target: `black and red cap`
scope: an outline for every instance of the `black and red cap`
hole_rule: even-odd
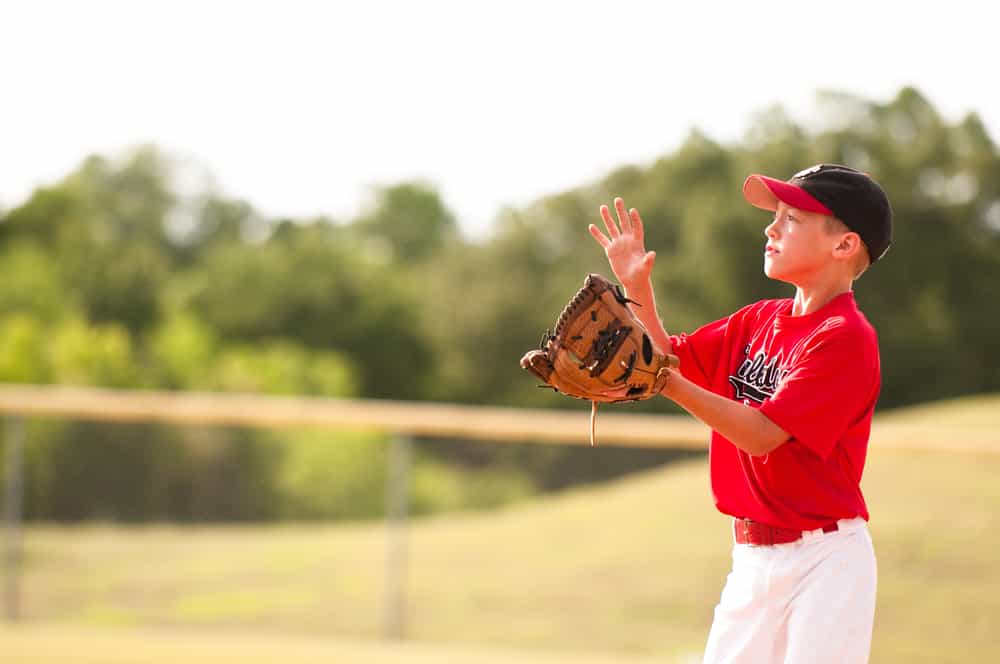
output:
[[[884,190],[869,175],[846,166],[834,164],[819,164],[800,171],[786,182],[759,174],[750,175],[744,182],[743,193],[747,201],[758,208],[775,211],[780,201],[801,210],[834,216],[859,235],[866,246],[872,264],[880,259],[892,244],[892,210]]]

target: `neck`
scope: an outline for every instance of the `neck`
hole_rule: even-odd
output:
[[[840,281],[819,285],[813,285],[807,286],[797,285],[792,311],[793,316],[807,315],[817,311],[839,295],[852,290],[852,282],[849,280],[845,282]]]

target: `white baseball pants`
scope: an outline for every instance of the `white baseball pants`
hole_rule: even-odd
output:
[[[839,530],[829,533],[809,530],[798,542],[768,546],[733,545],[733,566],[715,611],[703,661],[707,664],[865,664],[869,659],[876,594],[876,560],[866,522],[859,518],[838,521]]]

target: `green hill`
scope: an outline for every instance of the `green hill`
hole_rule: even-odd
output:
[[[709,494],[706,463],[702,458],[602,485],[578,489],[489,513],[462,513],[415,521],[409,529],[409,637],[420,643],[450,644],[457,649],[484,646],[562,652],[620,653],[626,657],[682,660],[700,653],[729,564],[730,538],[727,520],[714,511]],[[27,567],[23,583],[24,612],[31,622],[157,628],[184,633],[223,630],[302,638],[325,636],[361,640],[378,638],[381,626],[386,533],[383,523],[368,524],[201,527],[29,527],[26,533]],[[873,662],[989,661],[1000,649],[1000,482],[1000,453],[912,451],[880,448],[875,439],[864,480],[880,572]],[[946,439],[971,428],[1000,438],[1000,397],[963,400],[884,415],[885,422],[911,422]],[[13,643],[18,631],[0,631],[0,644]]]

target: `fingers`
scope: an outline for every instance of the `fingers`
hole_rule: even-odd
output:
[[[606,250],[607,250],[611,243],[611,241],[593,224],[588,225],[588,229],[591,234],[600,245]]]
[[[600,210],[601,216],[608,233],[607,239],[614,240],[623,234],[632,234],[642,244],[644,240],[644,227],[638,211],[634,208],[626,212],[625,204],[621,197],[616,197],[613,202],[618,220],[616,222],[607,205],[601,205]],[[593,235],[595,229],[590,231]],[[606,237],[601,233],[602,238]]]
[[[620,224],[622,233],[630,233],[632,228],[630,216],[626,211],[623,199],[617,196],[614,201],[616,211]]]
[[[600,212],[609,236],[612,240],[619,237],[620,233],[618,228],[610,213],[609,208],[605,205],[600,206]]]
[[[644,244],[644,226],[638,211],[634,207],[630,211],[630,222],[633,233],[636,239],[640,244]]]

